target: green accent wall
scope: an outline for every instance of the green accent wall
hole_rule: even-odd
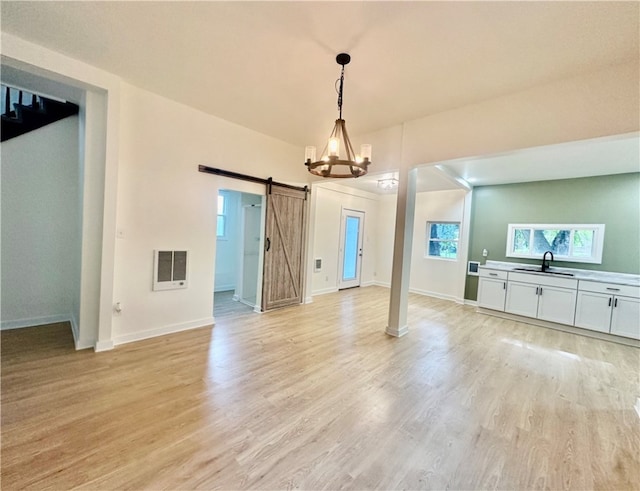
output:
[[[595,264],[554,261],[553,266],[636,274],[640,274],[640,173],[631,173],[583,178],[476,187],[473,190],[470,233],[469,260],[483,263],[487,260],[540,264],[541,260],[534,260],[506,257],[507,227],[509,223],[556,223],[579,224],[584,223],[605,224],[605,233],[602,264]],[[476,300],[478,277],[466,276],[465,299]],[[489,253],[487,258],[482,257],[482,249],[487,249]]]

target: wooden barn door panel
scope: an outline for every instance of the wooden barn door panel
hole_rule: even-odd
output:
[[[281,187],[274,184],[267,196],[266,221],[262,308],[265,311],[302,302],[303,288],[304,244],[306,217],[306,192]]]

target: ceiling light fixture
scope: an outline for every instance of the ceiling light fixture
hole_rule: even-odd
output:
[[[371,156],[371,144],[362,144],[360,156],[355,154],[347,133],[345,122],[342,118],[342,110],[344,75],[344,68],[351,60],[350,54],[342,53],[336,56],[336,62],[342,66],[339,82],[338,101],[339,117],[336,121],[327,143],[323,150],[321,159],[316,162],[316,146],[307,146],[305,150],[305,163],[309,172],[317,176],[333,178],[356,178],[367,174]],[[340,159],[340,148],[341,144],[346,154],[346,159]]]
[[[387,179],[382,179],[377,181],[377,184],[380,189],[386,190],[390,190],[395,189],[398,185],[398,180],[394,178],[389,178]]]

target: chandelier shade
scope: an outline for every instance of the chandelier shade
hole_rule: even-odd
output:
[[[316,161],[316,147],[308,145],[305,149],[305,163],[310,173],[321,177],[332,178],[356,178],[367,174],[371,159],[371,145],[367,144],[361,145],[360,154],[355,153],[347,132],[345,121],[342,117],[342,108],[344,77],[344,66],[350,62],[350,55],[341,52],[336,58],[337,63],[342,66],[341,75],[339,80],[338,99],[339,118],[335,122],[333,129],[323,150],[320,159]]]

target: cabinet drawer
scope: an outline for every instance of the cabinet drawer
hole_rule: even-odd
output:
[[[507,271],[479,268],[479,276],[481,277],[506,280],[508,276],[508,272]]]
[[[562,278],[548,274],[531,274],[515,272],[509,272],[509,281],[517,281],[519,282],[540,285],[552,286],[564,288],[577,289],[578,284],[578,280],[569,278]]]
[[[612,295],[617,295],[638,298],[640,298],[640,287],[625,285],[621,285],[609,283],[603,283],[581,280],[579,282],[579,290]]]

